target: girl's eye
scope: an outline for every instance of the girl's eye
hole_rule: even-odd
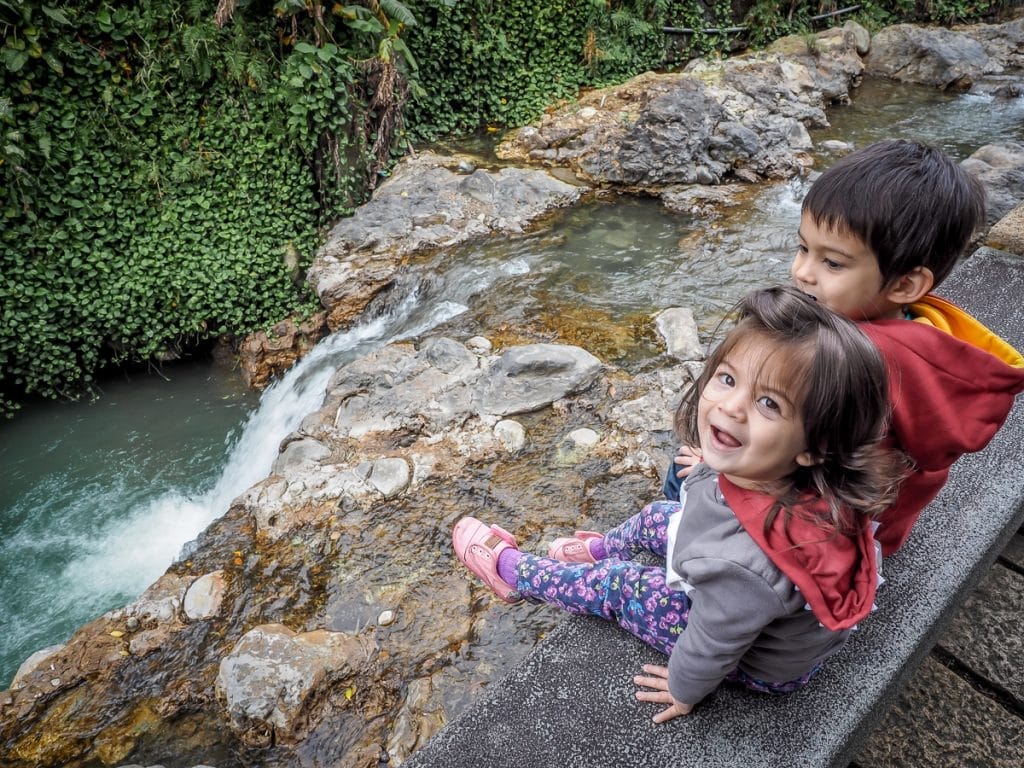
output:
[[[781,412],[781,408],[779,404],[770,397],[764,396],[758,399],[758,404],[769,411],[777,412]]]
[[[810,251],[809,250],[808,246],[802,243],[798,244],[798,252],[802,254],[806,254]]]
[[[829,259],[824,259],[823,261],[827,268],[831,270],[837,270],[841,269],[843,265],[833,260]]]
[[[734,386],[735,382],[734,378],[728,373],[721,372],[717,376],[719,382],[725,385],[730,387]]]

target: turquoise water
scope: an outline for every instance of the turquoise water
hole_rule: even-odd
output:
[[[41,403],[28,406],[11,421],[0,424],[0,511],[0,687],[6,687],[19,663],[36,649],[66,640],[70,630],[101,613],[134,598],[166,569],[180,548],[210,521],[207,511],[195,502],[214,487],[222,474],[230,446],[258,401],[258,395],[246,390],[237,374],[205,362],[166,367],[164,377],[154,374],[107,380],[98,399],[75,403]]]

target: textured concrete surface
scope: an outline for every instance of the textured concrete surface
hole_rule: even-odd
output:
[[[880,725],[856,760],[857,764],[866,768],[962,768],[969,766],[992,768],[1018,768],[1024,764],[1024,731],[1021,720],[996,703],[966,685],[960,677],[930,657],[901,692],[884,722]]]
[[[568,618],[501,682],[489,686],[477,704],[445,728],[428,745],[405,763],[409,768],[438,767],[562,766],[584,768],[612,765],[737,766],[846,766],[884,715],[954,615],[1024,519],[1024,453],[1024,411],[1019,402],[1002,429],[985,451],[961,458],[946,488],[924,513],[904,549],[886,563],[887,584],[879,597],[879,609],[807,689],[785,697],[770,697],[722,687],[688,717],[660,726],[649,721],[656,708],[635,702],[631,678],[643,662],[659,660],[659,655],[614,627],[594,618]],[[1024,347],[1024,263],[1017,257],[984,248],[961,265],[943,288],[943,294],[964,306],[1018,348]],[[517,610],[495,602],[492,611]],[[958,764],[990,764],[983,759]]]

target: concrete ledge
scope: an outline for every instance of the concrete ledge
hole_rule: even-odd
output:
[[[595,618],[568,618],[503,681],[490,685],[481,699],[405,763],[410,768],[561,766],[568,768],[597,768],[610,765],[737,766],[846,766],[964,601],[1024,518],[1024,410],[1019,401],[1003,428],[984,451],[960,459],[945,490],[924,513],[904,549],[884,566],[888,582],[879,595],[879,608],[807,689],[787,696],[773,697],[722,687],[688,717],[660,726],[649,721],[657,708],[634,701],[631,677],[644,662],[662,662],[664,658],[612,625]],[[1024,347],[1024,260],[986,247],[962,264],[940,291],[975,315],[1018,348]],[[493,610],[517,610],[496,605]]]

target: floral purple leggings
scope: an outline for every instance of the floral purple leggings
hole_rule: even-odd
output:
[[[519,562],[516,588],[524,598],[546,603],[576,614],[596,615],[612,621],[650,646],[668,655],[686,626],[691,602],[684,592],[673,590],[665,584],[665,567],[647,566],[629,559],[644,550],[662,557],[666,555],[668,517],[680,507],[679,502],[663,501],[649,504],[637,514],[604,534],[604,546],[609,558],[593,563],[568,563],[524,553]],[[780,683],[761,681],[736,668],[726,679],[754,690],[769,693],[785,693],[803,687],[817,671],[817,667],[797,680]]]

